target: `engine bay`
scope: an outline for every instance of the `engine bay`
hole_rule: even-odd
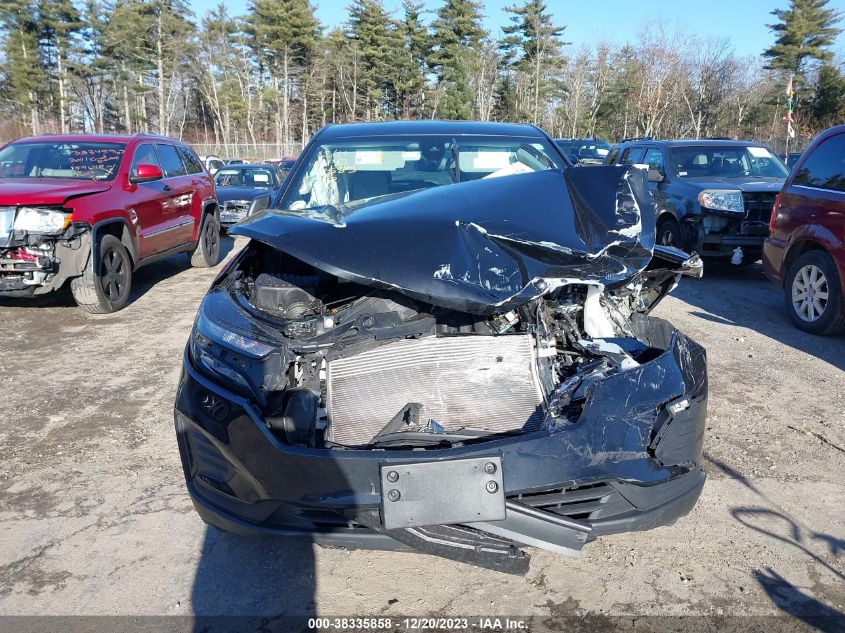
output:
[[[286,351],[271,380],[265,378],[263,416],[269,428],[288,444],[340,449],[439,448],[577,423],[592,384],[658,357],[664,350],[637,339],[631,322],[656,304],[655,289],[672,287],[680,272],[646,270],[623,286],[609,290],[598,284],[567,284],[508,311],[476,315],[431,305],[395,291],[350,282],[256,242],[224,284],[229,295],[266,332],[274,334]]]

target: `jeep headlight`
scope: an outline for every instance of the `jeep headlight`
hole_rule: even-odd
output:
[[[727,190],[709,189],[699,193],[698,198],[702,207],[708,209],[735,213],[744,214],[745,210],[742,192],[737,190]]]
[[[54,234],[61,233],[70,225],[71,214],[68,210],[61,208],[33,207],[20,207],[17,211],[14,223],[14,231],[33,233]]]

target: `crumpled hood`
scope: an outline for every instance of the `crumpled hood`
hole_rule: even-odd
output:
[[[2,178],[0,182],[0,206],[35,205],[60,205],[72,198],[103,192],[111,189],[111,183],[86,180],[75,181],[68,179],[46,178]]]
[[[271,196],[274,190],[267,188],[241,187],[216,187],[217,201],[222,202],[233,200],[252,200],[263,195]]]
[[[615,166],[547,171],[473,181],[380,198],[369,203],[348,208],[325,207],[301,212],[267,211],[232,228],[229,232],[262,241],[323,271],[357,283],[392,289],[431,304],[470,313],[487,314],[506,310],[526,302],[554,288],[574,282],[620,283],[646,267],[654,249],[655,217],[643,170]]]

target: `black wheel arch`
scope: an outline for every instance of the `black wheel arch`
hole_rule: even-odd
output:
[[[119,217],[103,220],[96,223],[92,228],[91,253],[93,269],[98,270],[100,256],[98,247],[101,236],[108,234],[118,237],[129,253],[132,268],[135,269],[138,261],[132,232],[128,224],[125,219]]]

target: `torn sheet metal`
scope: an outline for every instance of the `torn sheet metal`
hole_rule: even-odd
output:
[[[476,314],[490,314],[514,307],[568,283],[599,283],[606,286],[625,282],[648,265],[654,248],[655,217],[642,171],[614,166],[561,171],[555,170],[461,183],[379,198],[360,205],[322,207],[305,211],[272,211],[253,217],[229,231],[266,243],[328,273],[361,284],[392,289],[434,305]]]

